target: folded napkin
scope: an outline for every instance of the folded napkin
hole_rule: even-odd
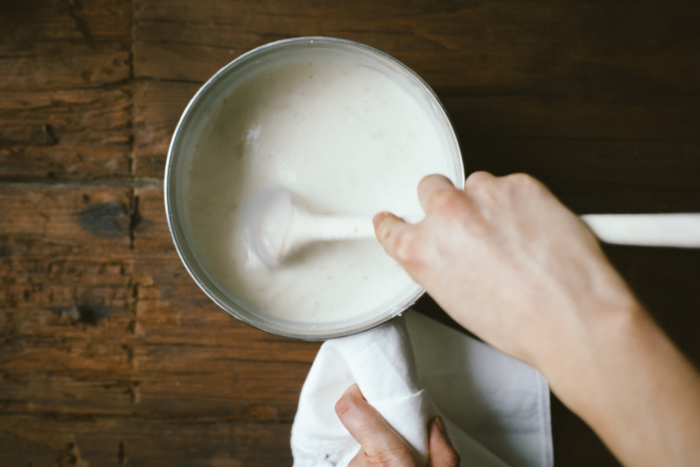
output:
[[[350,435],[335,414],[334,405],[349,386],[357,383],[365,398],[412,447],[423,465],[427,464],[428,446],[428,421],[437,414],[443,415],[450,438],[465,466],[527,466],[548,467],[553,465],[548,386],[543,377],[534,369],[478,341],[410,310],[404,316],[373,330],[357,335],[329,341],[323,344],[304,384],[292,430],[291,443],[295,467],[346,467],[361,447]]]

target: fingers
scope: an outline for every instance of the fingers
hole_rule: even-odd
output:
[[[370,404],[366,402],[358,386],[355,384],[350,386],[336,404],[335,409],[338,416],[343,424],[349,432],[362,447],[362,449],[351,465],[363,465],[362,461],[366,457],[373,461],[367,464],[390,465],[415,465],[415,459],[411,450],[402,438],[393,430],[379,413]]]
[[[386,212],[378,213],[373,219],[373,223],[375,228],[375,233],[378,240],[388,254],[393,258],[398,260],[396,252],[397,237],[404,231],[411,227],[411,226],[393,214]]]
[[[364,398],[357,384],[350,386],[336,404],[335,410],[342,423],[362,448],[348,466],[359,467],[370,465],[393,466],[413,466],[417,465],[413,452],[407,444],[388,424],[383,418]],[[460,458],[450,442],[442,416],[437,416],[430,421],[429,428],[429,445],[430,467],[460,467]]]
[[[465,189],[472,187],[481,183],[488,180],[496,178],[488,172],[482,171],[478,171],[473,173],[465,180]]]
[[[430,467],[457,467],[461,464],[459,455],[454,449],[448,436],[444,421],[440,415],[432,419],[429,428],[429,439]]]
[[[435,191],[444,190],[455,189],[453,183],[447,178],[438,174],[433,174],[425,177],[421,180],[418,186],[418,199],[424,211],[427,212],[430,197]]]

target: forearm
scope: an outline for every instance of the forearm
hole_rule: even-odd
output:
[[[434,297],[455,320],[496,347],[536,367],[547,379],[553,392],[571,409],[593,428],[623,464],[631,466],[700,466],[700,377],[695,369],[672,343],[641,306],[620,277],[602,257],[598,261],[593,254],[586,256],[598,264],[587,267],[589,282],[578,276],[576,283],[561,288],[562,276],[555,281],[545,275],[537,277],[534,270],[522,275],[529,278],[533,292],[519,293],[520,300],[511,302],[507,307],[514,312],[505,322],[490,306],[499,296],[495,292],[488,295],[488,299],[480,302],[449,299],[450,294],[444,291]],[[521,343],[516,345],[513,336],[522,336]],[[509,290],[516,285],[508,280]]]
[[[445,177],[427,176],[418,187],[418,195],[427,217],[413,226],[386,212],[374,217],[377,237],[387,251],[456,321],[493,346],[541,370],[555,394],[594,429],[624,464],[636,466],[700,465],[700,376],[644,311],[614,268],[609,264],[592,232],[539,182],[523,174],[499,178],[477,171],[467,179],[464,190],[456,190]]]
[[[546,363],[542,369],[556,395],[594,429],[623,464],[633,466],[677,466],[700,465],[700,378],[697,372],[641,307],[635,303],[623,309],[601,311],[605,316],[597,322],[587,325],[588,342],[573,342]]]

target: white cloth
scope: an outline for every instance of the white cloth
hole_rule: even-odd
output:
[[[548,386],[543,377],[534,369],[486,345],[410,310],[405,315],[378,328],[358,335],[328,341],[321,347],[301,392],[298,409],[292,429],[291,443],[295,467],[345,467],[361,448],[343,426],[334,411],[335,403],[352,383],[357,383],[365,398],[412,447],[424,466],[427,455],[427,425],[430,418],[441,413],[446,423],[449,435],[465,466],[516,466],[549,467],[553,465]]]

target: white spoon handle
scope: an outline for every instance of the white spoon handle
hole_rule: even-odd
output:
[[[592,214],[580,216],[600,240],[613,244],[666,247],[700,248],[700,213],[681,213],[677,214]],[[305,213],[293,225],[288,244],[290,249],[299,244],[317,241],[326,241],[374,238],[375,234],[371,219],[366,217],[318,216]]]
[[[329,216],[316,216],[314,220],[313,232],[309,232],[315,239],[324,241],[375,238],[375,233],[371,218],[363,217]]]
[[[581,216],[582,220],[588,225],[598,238],[607,243],[628,245],[700,248],[700,213],[679,213],[677,214],[591,214]]]
[[[286,253],[301,245],[312,242],[319,241],[350,240],[357,239],[374,238],[375,234],[371,218],[365,217],[332,216],[314,215],[300,211],[296,211],[294,220],[290,226],[288,236]]]

